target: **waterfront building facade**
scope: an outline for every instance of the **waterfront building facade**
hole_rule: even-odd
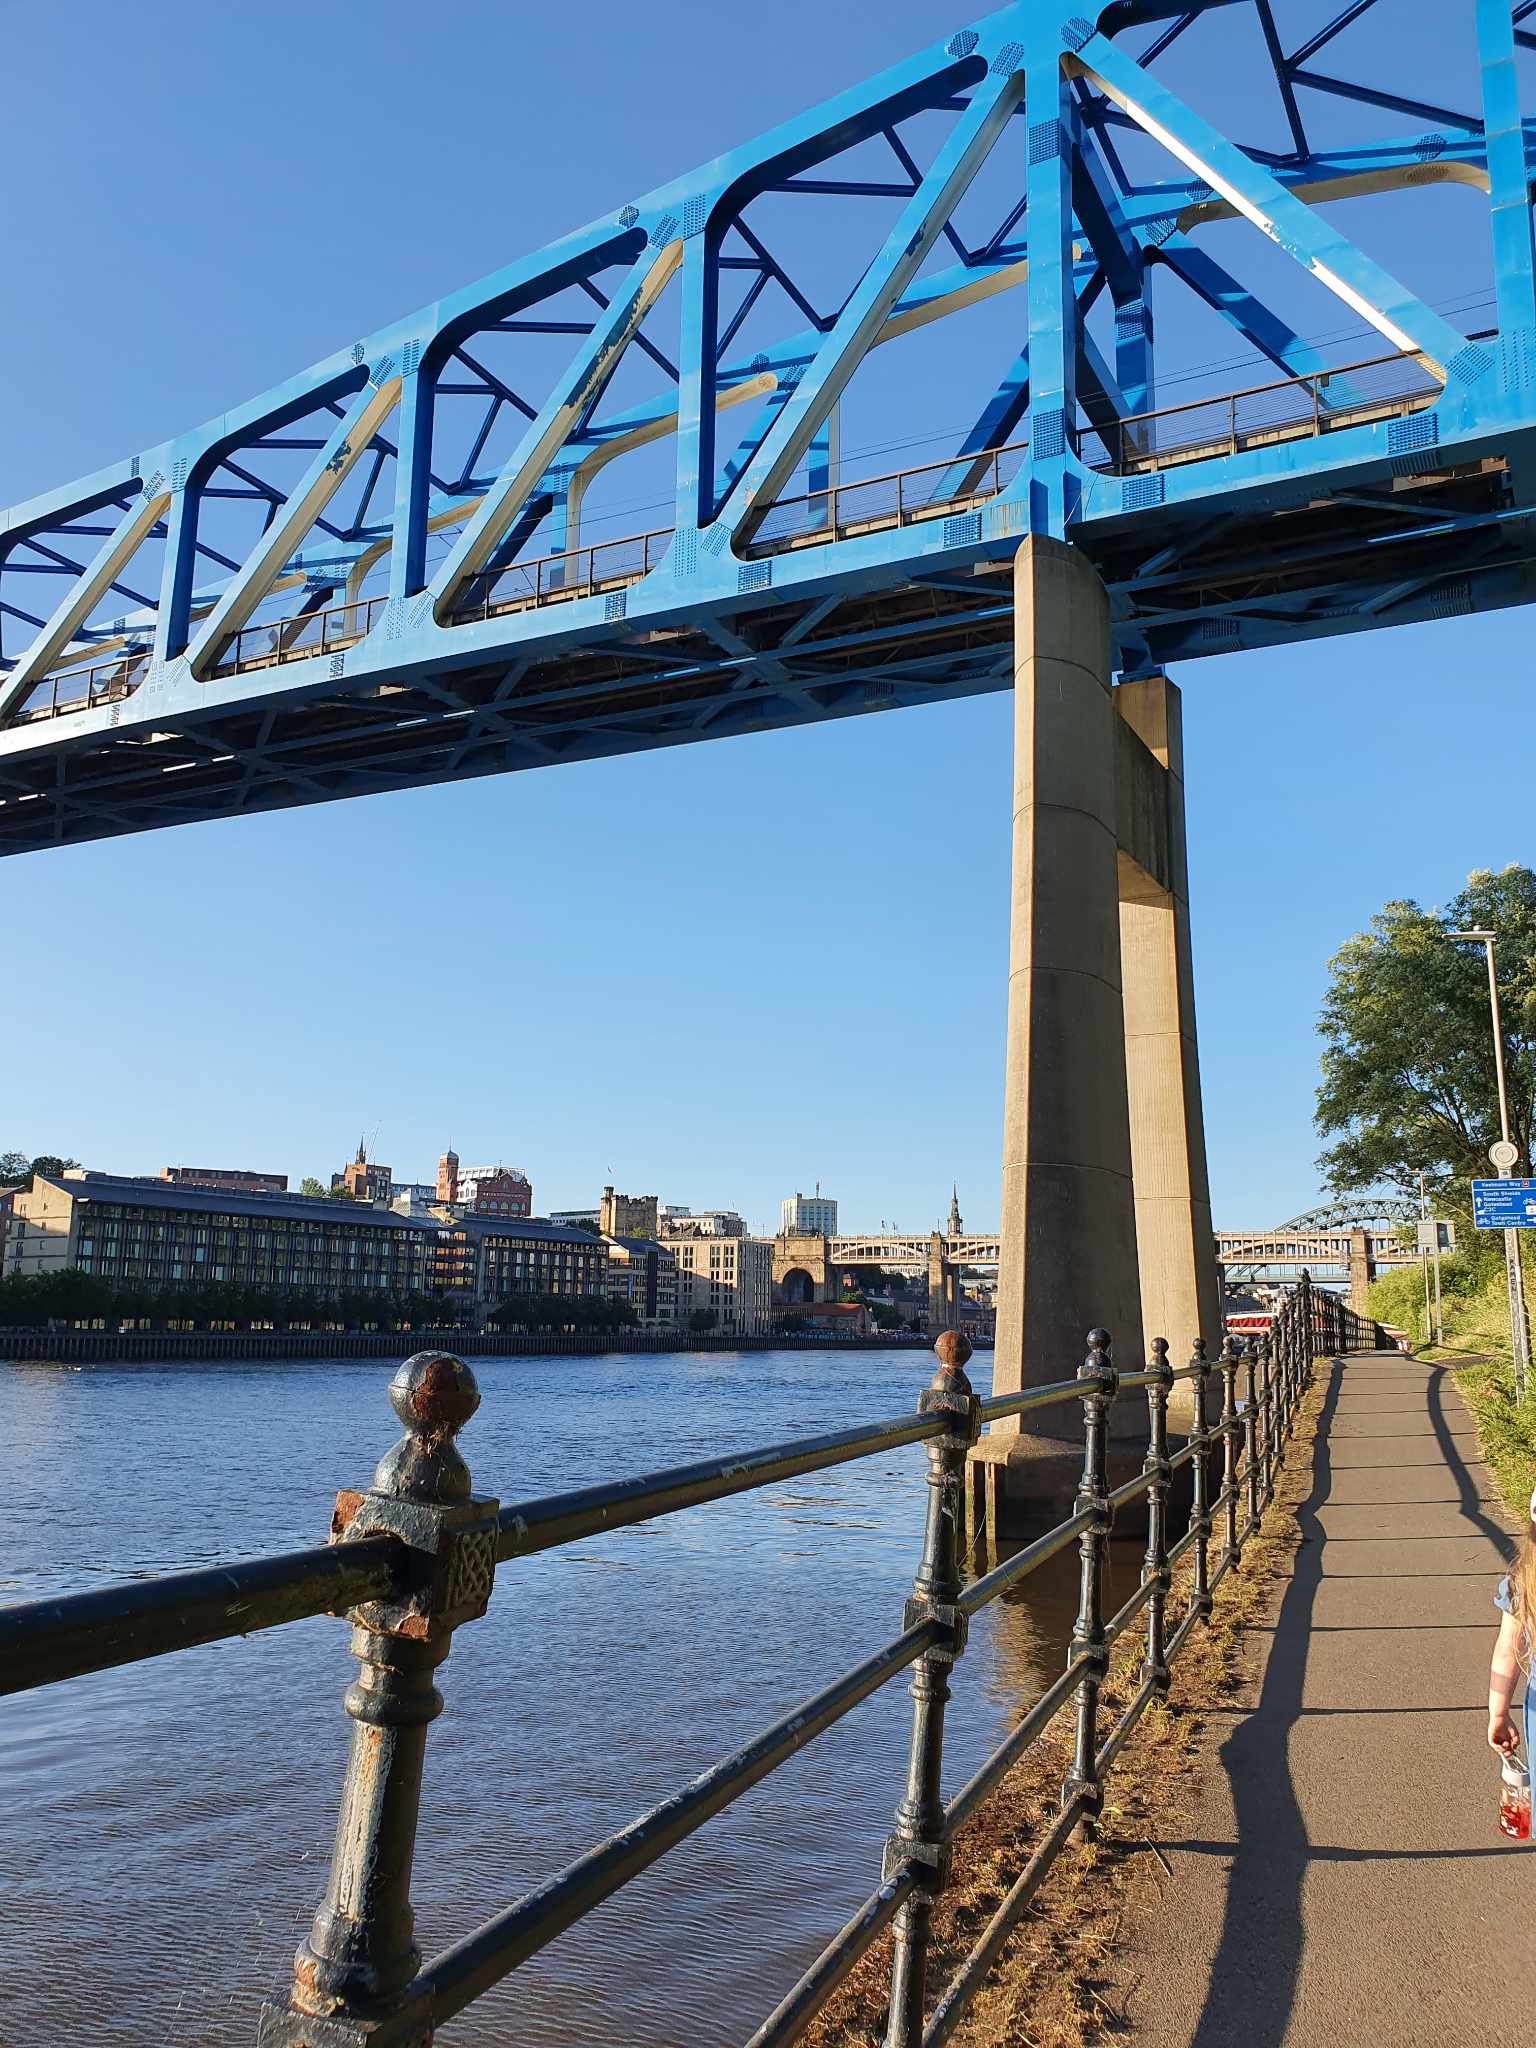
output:
[[[838,1204],[835,1198],[822,1197],[818,1183],[814,1196],[808,1197],[799,1192],[781,1202],[780,1234],[790,1236],[836,1236],[838,1232]]]
[[[659,1207],[658,1199],[655,1195],[637,1196],[617,1194],[612,1186],[604,1186],[598,1213],[599,1227],[604,1236],[654,1238],[658,1235]]]
[[[433,1263],[435,1290],[490,1310],[510,1297],[551,1296],[570,1298],[602,1298],[608,1291],[608,1250],[603,1240],[588,1232],[550,1222],[463,1214],[437,1226]]]
[[[650,1237],[605,1235],[603,1239],[608,1251],[608,1291],[611,1298],[629,1305],[638,1325],[644,1328],[670,1328],[676,1324],[678,1309],[678,1263],[674,1251]]]
[[[710,1231],[667,1236],[661,1240],[677,1261],[677,1316],[684,1326],[697,1314],[713,1312],[712,1328],[726,1334],[753,1336],[768,1334],[772,1313],[773,1246],[767,1241],[751,1238],[742,1230],[732,1235]],[[675,1219],[676,1224],[700,1219]]]
[[[422,1294],[428,1290],[435,1227],[371,1205],[295,1195],[250,1195],[169,1184],[159,1179],[78,1173],[51,1180],[36,1175],[31,1189],[17,1195],[3,1263],[7,1275],[39,1276],[71,1269],[128,1285],[163,1287],[208,1283],[335,1296],[345,1293]]]

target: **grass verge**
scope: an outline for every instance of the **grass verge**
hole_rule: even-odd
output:
[[[1516,1406],[1512,1363],[1508,1355],[1496,1353],[1472,1358],[1448,1346],[1423,1348],[1418,1356],[1453,1365],[1456,1384],[1475,1420],[1483,1456],[1495,1478],[1502,1499],[1511,1512],[1524,1519],[1536,1481],[1536,1389],[1531,1389],[1524,1405]]]
[[[1106,1782],[1104,1812],[1096,1839],[1064,1850],[952,2039],[966,2048],[1090,2048],[1128,2038],[1129,2025],[1115,2005],[1110,1966],[1127,1912],[1160,1874],[1160,1839],[1173,1836],[1187,1817],[1195,1776],[1206,1752],[1212,1714],[1243,1691],[1249,1667],[1248,1630],[1271,1614],[1298,1535],[1294,1508],[1309,1490],[1315,1395],[1302,1406],[1263,1529],[1245,1546],[1242,1567],[1222,1580],[1208,1627],[1194,1630],[1173,1670],[1169,1700],[1149,1706]],[[1002,1782],[986,1805],[956,1837],[952,1881],[936,1910],[929,1974],[929,2007],[977,1939],[1055,1812],[1070,1753],[1072,1712],[1070,1704]],[[889,1936],[865,1957],[803,2038],[812,2048],[879,2048],[885,2034],[891,1957]],[[1104,1692],[1101,1731],[1107,1731],[1135,1689],[1143,1646],[1139,1639],[1119,1645]],[[1183,1614],[1188,1577],[1180,1575],[1169,1603],[1170,1629]]]

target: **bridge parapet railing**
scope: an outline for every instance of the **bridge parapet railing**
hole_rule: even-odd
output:
[[[383,594],[246,626],[233,635],[223,649],[213,672],[223,675],[239,674],[339,651],[362,639],[379,619],[388,600]]]
[[[23,699],[13,718],[15,724],[26,724],[84,710],[125,698],[137,688],[150,659],[147,650],[134,650],[97,664],[69,666],[43,677]]]
[[[575,549],[514,562],[485,571],[467,581],[453,615],[456,624],[477,622],[549,603],[614,593],[638,582],[661,562],[671,545],[675,529],[665,528],[595,543]]]
[[[455,1439],[480,1402],[471,1369],[450,1353],[420,1353],[398,1370],[389,1394],[406,1430],[363,1491],[338,1494],[330,1545],[0,1610],[0,1696],[324,1613],[347,1616],[361,1673],[345,1699],[354,1730],[325,1898],[297,1958],[291,1991],[261,2009],[262,2048],[427,2048],[439,2028],[892,1680],[910,1670],[914,1708],[907,1770],[876,1888],[750,2037],[749,2048],[793,2042],[885,1930],[893,1928],[889,2048],[929,2048],[953,2034],[1009,1935],[1070,1839],[1100,1816],[1105,1780],[1148,1704],[1168,1691],[1170,1669],[1264,1516],[1316,1354],[1363,1346],[1375,1331],[1303,1280],[1262,1339],[1172,1366],[1160,1339],[1145,1370],[1117,1372],[1107,1332],[1090,1332],[1088,1356],[1075,1377],[982,1400],[964,1373],[970,1346],[955,1332],[937,1340],[938,1369],[913,1413],[507,1506],[475,1494]],[[412,1940],[409,1896],[427,1727],[441,1705],[433,1680],[456,1630],[486,1612],[498,1568],[545,1550],[922,1441],[927,1448],[927,1505],[920,1559],[899,1632],[819,1691],[427,1963]],[[1064,1669],[963,1787],[943,1797],[944,1710],[972,1616],[1074,1543],[1080,1552],[1082,1600]],[[1066,1711],[1073,1715],[1072,1763],[1055,1816],[959,1969],[941,1989],[930,1983],[931,1925],[961,1826]],[[968,1455],[984,1424],[1074,1402],[1084,1411],[1083,1472],[1071,1515],[967,1583],[960,1510]],[[1144,1500],[1148,1541],[1138,1588],[1105,1617],[1107,1546],[1114,1515]],[[1112,1489],[1107,1475],[1110,1415],[1123,1399],[1147,1402],[1147,1452],[1140,1472]],[[1101,1695],[1113,1652],[1140,1644],[1135,1690],[1107,1728]],[[1193,1384],[1193,1422],[1186,1442],[1169,1447],[1168,1396],[1179,1381]],[[1177,1540],[1168,1528],[1174,1477],[1190,1467],[1192,1512]]]
[[[743,552],[754,558],[935,519],[964,516],[1002,492],[1018,473],[1030,448],[1024,441],[976,454],[951,456],[939,462],[839,484],[774,502],[766,511]]]
[[[1266,444],[1315,436],[1380,419],[1399,418],[1436,402],[1444,383],[1427,357],[1417,352],[1393,352],[1314,373],[1270,382],[1082,428],[1073,436],[1078,454],[1090,469],[1127,476],[1224,455],[1235,455]]]

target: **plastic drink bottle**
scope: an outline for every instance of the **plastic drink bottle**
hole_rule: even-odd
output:
[[[1527,1840],[1531,1834],[1531,1787],[1528,1769],[1517,1758],[1505,1758],[1501,1767],[1501,1791],[1499,1821],[1501,1832],[1512,1839]]]

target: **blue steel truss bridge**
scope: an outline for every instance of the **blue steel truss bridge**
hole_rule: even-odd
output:
[[[1510,605],[1531,596],[1536,317],[1530,201],[1532,0],[1469,0],[1447,11],[1354,0],[1333,17],[1291,0],[1118,0],[1094,14],[1034,0],[1000,10],[653,193],[616,192],[604,217],[367,336],[212,420],[15,507],[0,521],[0,850],[8,852],[774,728],[1004,688],[1012,675],[1010,558],[1028,535],[1075,542],[1109,589],[1115,669],[1133,679],[1175,660]],[[1448,316],[1403,258],[1457,239],[1487,285],[1471,315]],[[917,393],[937,386],[954,426],[919,449],[908,433]]]

